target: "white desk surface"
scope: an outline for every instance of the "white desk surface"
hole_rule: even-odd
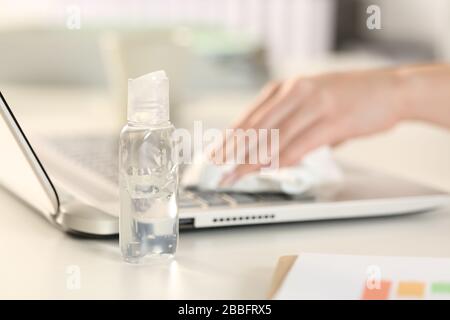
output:
[[[1,191],[0,251],[2,256],[0,268],[0,298],[43,298],[77,299],[81,298],[130,299],[180,298],[189,299],[254,299],[265,298],[270,285],[271,277],[279,256],[303,252],[450,257],[450,207],[427,213],[395,217],[345,221],[313,222],[282,225],[260,226],[182,232],[176,261],[168,264],[135,266],[121,262],[117,239],[77,239],[60,232],[8,193]],[[80,289],[67,288],[67,268],[73,264],[80,268]]]
[[[265,298],[270,285],[271,277],[279,256],[301,252],[450,257],[450,207],[427,213],[405,216],[359,220],[315,222],[182,232],[176,262],[164,265],[133,266],[121,262],[117,239],[101,240],[90,240],[74,238],[58,231],[36,213],[18,201],[10,194],[0,188],[0,250],[1,254],[0,275],[0,298],[127,298],[252,299]],[[409,178],[436,186],[450,191],[450,172],[448,166],[450,155],[449,143],[450,131],[406,124],[386,134],[345,145],[338,150],[339,156],[380,169],[398,173]],[[25,116],[40,108],[34,103],[32,108],[24,109],[31,101],[41,101],[36,93],[23,95],[19,91],[7,90],[8,96],[20,114]],[[71,121],[57,121],[53,112],[34,120],[37,128],[47,127],[47,122],[71,125],[70,131],[87,130],[86,119],[99,119],[93,116],[81,118],[77,121],[71,116]],[[81,274],[80,290],[67,289],[67,268],[72,265],[79,266]],[[97,105],[97,99],[74,105]],[[46,94],[47,100],[41,100],[49,108],[51,95]],[[53,111],[59,110],[60,103],[55,100]],[[26,122],[26,128],[31,127],[32,122]]]

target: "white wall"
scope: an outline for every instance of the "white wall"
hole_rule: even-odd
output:
[[[38,1],[28,0],[0,0],[0,28],[31,26],[65,26],[66,11],[68,6],[77,5],[81,8],[82,16],[82,26],[109,26],[124,27],[157,24],[203,24],[220,25],[230,29],[248,33],[261,39],[268,49],[270,59],[275,61],[293,56],[307,57],[319,55],[328,52],[333,43],[334,27],[334,0],[126,0],[93,1],[83,0],[42,0]]]
[[[394,41],[398,40],[423,43],[434,48],[438,56],[450,60],[450,0],[360,0],[364,3],[363,8],[373,4],[379,5],[381,9],[382,30],[369,30],[366,28],[361,28],[364,35],[370,39],[379,40],[387,40]],[[359,26],[364,25],[366,16],[360,14],[361,20]]]

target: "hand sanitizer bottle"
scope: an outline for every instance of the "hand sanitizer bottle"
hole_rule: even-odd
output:
[[[127,114],[128,122],[123,129],[120,135],[119,158],[120,212],[120,247],[125,261],[132,263],[141,263],[145,258],[160,257],[173,257],[176,251],[178,239],[178,210],[177,206],[178,172],[178,165],[173,155],[174,145],[172,138],[174,128],[169,119],[169,81],[164,71],[157,71],[134,79],[130,79],[128,85],[128,110]]]

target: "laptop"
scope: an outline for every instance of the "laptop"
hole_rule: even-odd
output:
[[[118,138],[98,135],[55,136],[43,139],[33,139],[32,146],[0,91],[0,141],[2,148],[0,167],[0,184],[15,195],[57,227],[66,232],[90,236],[108,236],[118,234],[119,201],[118,182]],[[179,200],[179,224],[181,229],[225,227],[243,225],[283,223],[318,220],[360,218],[380,216],[389,216],[428,211],[449,203],[450,197],[446,193],[395,177],[350,165],[342,164],[345,178],[342,184],[335,192],[311,195],[293,196],[276,193],[264,193],[258,194],[223,192],[205,192],[193,189],[180,189]]]

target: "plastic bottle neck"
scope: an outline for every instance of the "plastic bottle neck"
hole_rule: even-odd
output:
[[[167,120],[165,121],[161,121],[143,122],[139,121],[127,120],[127,125],[130,127],[150,127],[154,128],[165,127],[171,124],[171,122]]]
[[[163,123],[169,122],[169,117],[168,110],[166,109],[155,107],[153,108],[143,107],[141,108],[134,108],[132,112],[128,114],[127,118],[128,122],[136,126],[140,125],[141,126],[157,125]]]

